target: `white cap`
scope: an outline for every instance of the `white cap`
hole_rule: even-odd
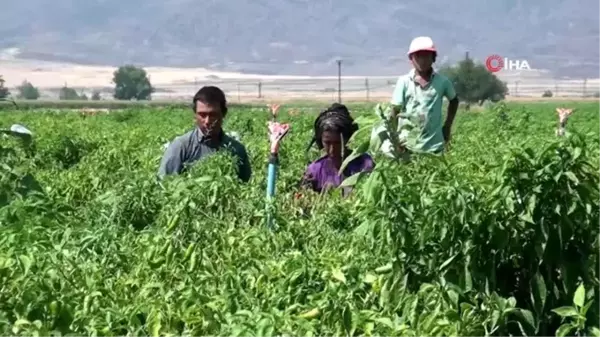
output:
[[[419,36],[421,37],[417,37],[412,40],[409,48],[408,55],[418,51],[428,51],[437,52],[437,51],[434,44],[432,39],[430,37],[426,36]]]

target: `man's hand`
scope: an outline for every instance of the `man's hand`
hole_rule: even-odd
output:
[[[442,129],[443,137],[444,137],[444,141],[446,144],[450,142],[451,138],[451,126],[447,125],[444,125]]]
[[[407,151],[407,149],[404,145],[400,143],[401,144],[398,144],[396,149],[398,153],[402,154],[403,153]]]
[[[442,129],[445,144],[448,144],[451,140],[451,128],[456,114],[458,109],[459,102],[458,97],[455,97],[449,101],[449,103],[447,113],[447,118],[445,123]]]

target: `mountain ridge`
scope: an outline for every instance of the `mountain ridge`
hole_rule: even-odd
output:
[[[174,0],[167,3],[156,0],[90,0],[86,1],[58,0],[49,5],[41,0],[22,2],[7,0],[0,15],[0,48],[20,48],[23,58],[114,66],[130,63],[144,66],[205,67],[218,71],[270,74],[311,75],[337,75],[335,59],[339,57],[343,60],[343,73],[347,75],[383,75],[408,69],[406,51],[412,38],[419,35],[429,35],[434,39],[440,52],[440,62],[456,62],[468,52],[471,57],[482,63],[488,55],[496,54],[513,59],[527,60],[532,68],[549,70],[557,77],[598,77],[600,52],[599,3],[592,0],[581,0],[577,3],[560,0],[548,0],[542,4],[517,0],[496,1],[484,0],[477,2],[462,0],[444,4],[430,0],[398,2],[383,0],[367,3],[355,0],[333,0],[318,2],[303,0],[236,0],[227,2],[208,0],[198,4],[192,0]]]

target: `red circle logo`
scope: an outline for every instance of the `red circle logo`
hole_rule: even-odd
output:
[[[504,67],[504,61],[502,57],[498,55],[492,55],[488,57],[487,58],[485,64],[487,69],[491,72],[494,73],[499,71],[503,69]]]

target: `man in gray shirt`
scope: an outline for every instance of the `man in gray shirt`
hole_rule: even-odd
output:
[[[222,123],[227,111],[227,105],[225,95],[222,90],[214,86],[203,86],[196,94],[193,99],[193,106],[195,114],[196,126],[193,130],[181,136],[177,137],[170,143],[163,156],[157,175],[162,178],[166,175],[182,173],[186,164],[190,164],[202,159],[211,154],[222,149],[230,151],[238,160],[238,177],[246,183],[251,177],[251,168],[246,150],[243,144],[224,133],[222,129]]]

